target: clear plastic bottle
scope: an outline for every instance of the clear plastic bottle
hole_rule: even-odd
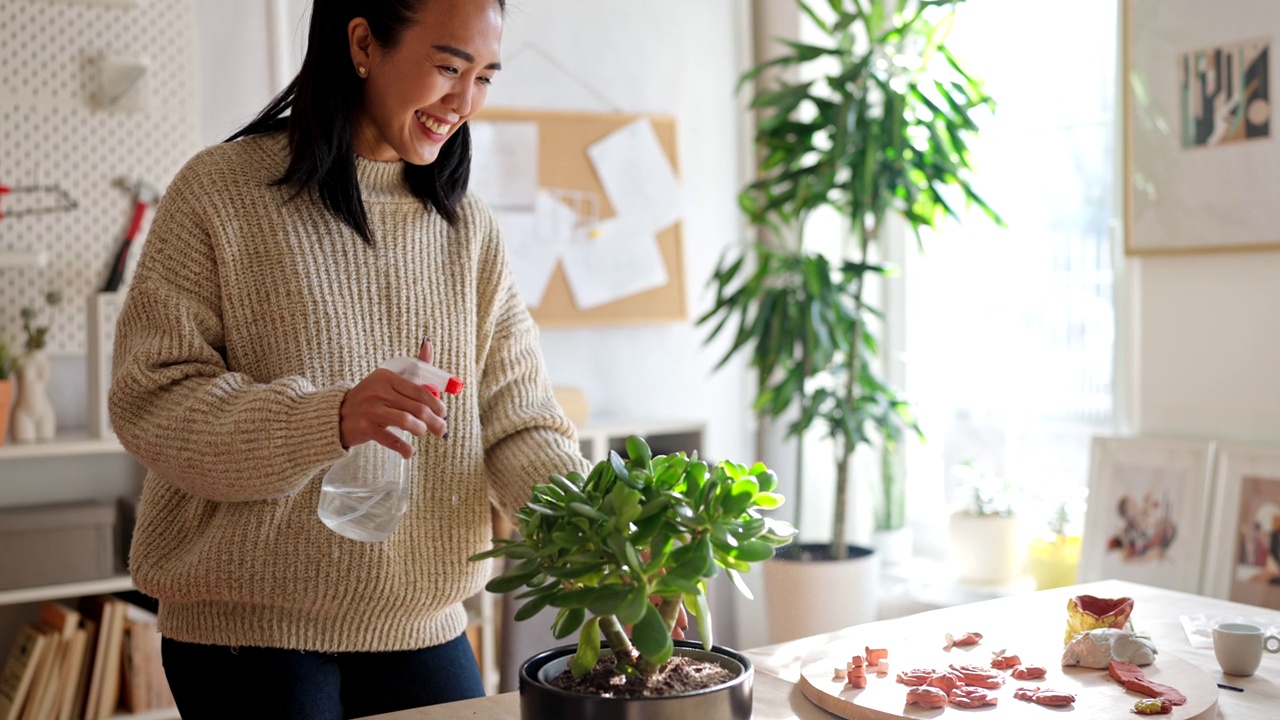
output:
[[[317,514],[322,522],[333,531],[351,539],[368,542],[380,542],[391,535],[407,507],[412,479],[412,458],[406,459],[394,451],[376,442],[370,441],[351,448],[348,455],[333,465],[323,478]],[[440,390],[455,395],[462,390],[463,382],[434,366],[412,357],[396,357],[381,366],[438,394]],[[401,428],[391,428],[407,441],[412,437]]]

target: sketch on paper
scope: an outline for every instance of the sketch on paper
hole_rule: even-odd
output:
[[[1179,95],[1181,99],[1181,137],[1183,148],[1207,147],[1270,136],[1271,108],[1269,82],[1270,39],[1255,39],[1184,53],[1178,58]]]
[[[1230,599],[1268,607],[1280,607],[1280,478],[1270,477],[1245,476],[1241,483],[1239,504],[1236,513],[1236,536],[1235,571],[1232,576]]]

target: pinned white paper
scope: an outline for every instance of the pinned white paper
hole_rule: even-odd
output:
[[[640,119],[623,127],[588,147],[587,152],[616,215],[626,219],[632,226],[655,234],[679,220],[681,213],[681,191],[675,173],[662,148],[652,124],[648,119]]]
[[[515,208],[532,210],[535,205],[538,188],[538,163],[539,139],[537,123],[520,121],[471,121],[470,126],[472,145],[470,188],[492,208]]]
[[[504,239],[510,264],[520,295],[528,306],[537,307],[545,293],[556,266],[572,239],[579,214],[544,190],[536,194],[535,211],[495,210]]]
[[[618,216],[601,221],[592,232],[590,228],[578,229],[562,258],[568,284],[576,306],[584,311],[634,294],[665,285],[669,280],[657,240],[646,221]]]

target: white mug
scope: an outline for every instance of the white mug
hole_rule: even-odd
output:
[[[1237,676],[1252,676],[1260,666],[1263,649],[1270,653],[1280,652],[1280,636],[1265,634],[1261,627],[1243,623],[1221,623],[1213,627],[1214,653],[1222,670],[1225,674]]]

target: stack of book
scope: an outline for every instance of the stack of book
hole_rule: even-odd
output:
[[[171,707],[175,705],[163,673],[156,617],[150,610],[116,596],[84,597],[77,608],[61,602],[44,602],[37,620],[22,626],[0,674],[0,720],[101,720],[120,713],[135,713]]]

